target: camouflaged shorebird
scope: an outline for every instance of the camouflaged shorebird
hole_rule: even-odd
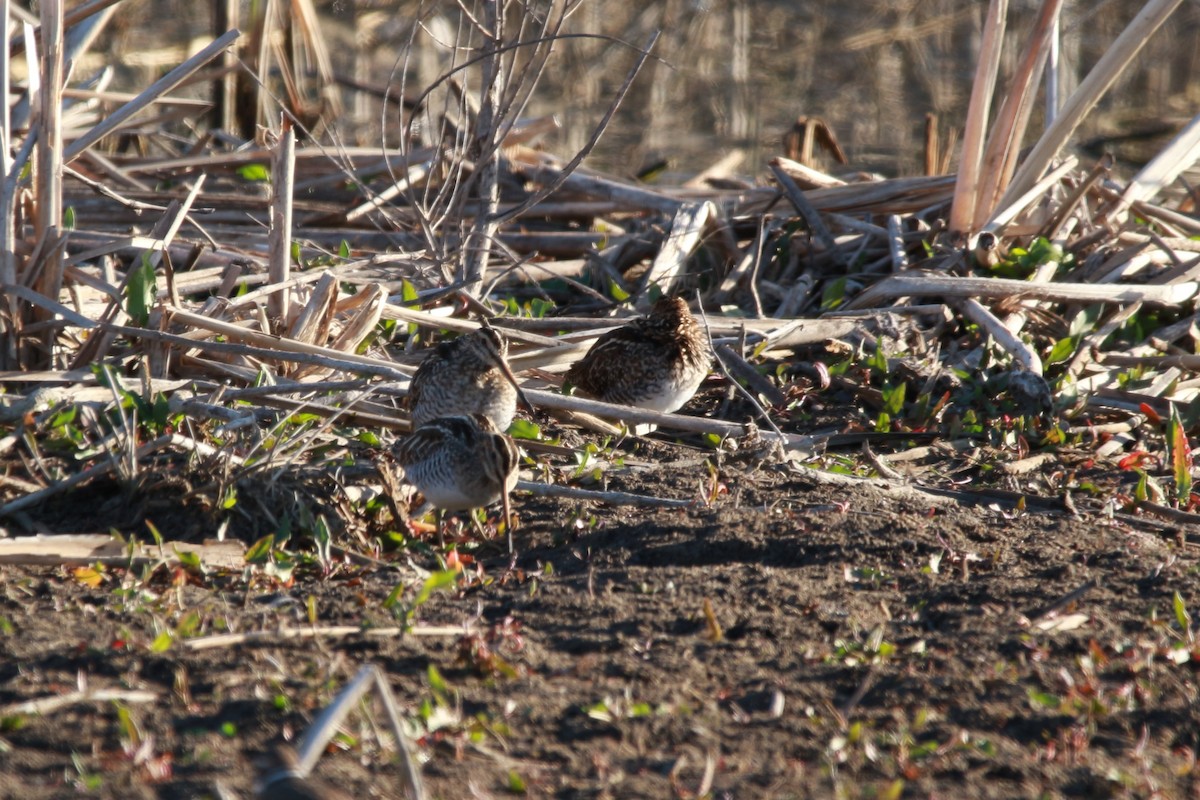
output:
[[[661,412],[672,412],[683,406],[694,394],[708,373],[711,359],[710,351],[702,331],[681,297],[662,297],[648,315],[601,336],[582,358],[569,369],[565,377],[582,395],[606,402],[618,403]]]
[[[393,453],[406,481],[418,489],[427,501],[441,511],[464,511],[484,507],[501,500],[510,553],[513,547],[509,493],[517,482],[518,449],[511,438],[497,430],[486,415],[477,414],[473,416],[447,416],[434,419],[419,427],[395,446]],[[441,535],[441,513],[437,532]]]
[[[526,408],[532,410],[506,361],[508,348],[506,339],[484,320],[481,328],[440,344],[423,361],[414,376],[409,389],[409,409],[414,430],[439,417],[481,414],[489,419],[497,431],[506,431],[514,417],[518,401]]]

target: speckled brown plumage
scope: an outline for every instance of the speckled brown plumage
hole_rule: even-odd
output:
[[[573,365],[566,374],[566,381],[576,387],[580,394],[600,400],[664,412],[676,411],[690,399],[709,372],[711,356],[704,334],[681,297],[664,297],[655,304],[649,315],[601,336],[582,359]]]
[[[440,417],[481,414],[487,417],[499,432],[507,430],[514,416],[518,400],[528,406],[506,361],[508,349],[507,340],[485,322],[483,327],[439,344],[420,365],[410,385],[409,409],[414,429]]]
[[[510,552],[512,547],[509,493],[516,484],[519,452],[511,437],[497,431],[486,415],[438,417],[419,427],[397,444],[393,451],[395,459],[402,469],[404,479],[418,489],[428,502],[440,510],[459,511],[484,507],[498,501],[503,503],[504,519],[509,538]]]

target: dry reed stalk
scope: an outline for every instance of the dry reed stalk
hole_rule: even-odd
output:
[[[383,360],[350,352],[344,352],[321,346],[248,330],[236,325],[166,305],[163,310],[171,322],[221,335],[229,339],[248,344],[252,348],[244,351],[258,356],[275,357],[282,361],[295,361],[299,363],[314,363],[352,372],[380,375],[407,384],[409,376],[403,368]],[[157,332],[123,328],[122,333],[135,333],[143,338],[170,340],[177,337],[166,338]],[[203,346],[218,349],[225,343],[213,342],[204,342]],[[308,356],[305,360],[293,356]],[[193,346],[202,346],[197,341]]]
[[[1042,7],[1027,44],[1022,50],[1023,56],[989,134],[983,159],[982,176],[983,181],[972,222],[971,231],[979,231],[994,211],[1015,170],[1025,132],[1037,92],[1037,85],[1054,38],[1063,0],[1043,0]]]
[[[688,260],[701,241],[707,227],[720,213],[713,203],[705,201],[696,203],[686,203],[680,206],[672,221],[669,234],[641,281],[641,287],[658,285],[664,294],[676,293],[681,278],[685,275]],[[643,291],[638,301],[639,309],[645,311],[650,307],[649,294]]]
[[[996,209],[992,218],[981,228],[980,232],[997,233],[1017,217],[1036,201],[1044,197],[1049,190],[1074,170],[1077,164],[1075,157],[1070,156],[1040,180],[1026,192],[1005,205],[1001,205]]]
[[[1177,179],[1183,172],[1190,169],[1200,158],[1200,115],[1196,115],[1172,140],[1165,148],[1140,170],[1129,183],[1121,197],[1120,204],[1107,214],[1111,218],[1122,219],[1132,203],[1149,201]]]
[[[155,99],[166,95],[194,73],[230,47],[242,35],[236,30],[230,30],[164,76],[82,136],[74,140],[63,153],[63,163],[70,163],[84,151],[106,136]]]
[[[295,173],[295,132],[291,120],[285,116],[281,121],[281,131],[272,155],[271,170],[272,209],[269,242],[269,277],[272,284],[283,284],[290,278],[294,187]],[[288,326],[290,311],[290,291],[279,291],[268,296],[267,307],[269,315],[278,321],[280,331]]]
[[[816,189],[847,185],[846,181],[828,175],[799,162],[784,157],[778,156],[771,162],[790,177],[803,189]]]
[[[1030,190],[1052,163],[1082,121],[1156,31],[1177,8],[1182,0],[1149,0],[1068,99],[1058,116],[1037,142],[1013,178],[999,205],[1004,206],[1010,205],[1014,199]]]
[[[17,299],[10,294],[7,288],[16,285],[16,226],[15,199],[18,175],[14,173],[13,140],[9,102],[3,102],[0,111],[0,287],[5,298],[0,303],[0,369],[15,369],[20,365],[17,347],[21,312]],[[0,35],[0,85],[7,87],[11,85],[11,72],[10,39],[12,27],[6,23]],[[0,19],[10,20],[11,0],[0,0]]]
[[[474,159],[478,170],[476,188],[482,203],[481,212],[476,214],[470,230],[465,238],[458,278],[464,285],[468,295],[477,296],[482,286],[495,237],[500,227],[496,217],[499,204],[500,179],[499,128],[502,124],[502,96],[506,94],[512,74],[507,70],[501,49],[506,33],[504,8],[502,3],[484,2],[483,15],[476,31],[483,39],[479,108],[469,152]]]
[[[63,266],[62,249],[55,245],[63,220],[63,173],[62,90],[65,78],[63,51],[63,8],[60,0],[49,0],[42,3],[40,9],[42,48],[40,60],[40,101],[38,109],[37,130],[38,144],[35,151],[34,234],[37,239],[50,245],[43,253],[43,262],[35,267],[36,280],[33,285],[40,294],[57,299],[63,280]],[[50,353],[53,336],[48,330],[42,344],[43,351]],[[46,318],[35,311],[32,321]]]
[[[845,306],[849,310],[869,308],[892,298],[914,296],[972,297],[981,298],[1024,298],[1065,302],[1128,303],[1138,301],[1151,305],[1172,306],[1182,303],[1196,295],[1198,284],[1192,280],[1167,286],[1142,285],[1097,285],[1078,283],[1033,283],[1012,279],[958,277],[927,275],[922,276],[904,275],[888,277],[869,288]]]
[[[1031,347],[1016,336],[1015,332],[998,319],[991,311],[974,299],[969,297],[962,299],[954,304],[962,313],[967,318],[981,326],[987,334],[1025,370],[1039,377],[1043,375],[1043,365],[1041,359]]]
[[[312,290],[308,301],[287,330],[286,336],[297,342],[312,344],[325,341],[328,336],[336,303],[337,294],[339,290],[336,277],[331,271],[325,271]]]
[[[956,185],[949,220],[950,232],[967,236],[971,234],[981,197],[980,177],[989,109],[994,97],[1007,14],[1007,0],[989,0],[978,61],[967,114]]]
[[[768,165],[779,182],[789,200],[803,217],[814,237],[826,252],[832,252],[836,250],[837,245],[834,238],[808,197],[800,189],[788,173],[782,169],[778,159],[773,159]]]
[[[101,563],[113,566],[159,564],[179,564],[179,553],[194,553],[207,568],[238,569],[245,565],[245,544],[235,541],[196,544],[180,541],[164,541],[160,547],[144,543],[125,542],[108,534],[65,534],[61,535],[41,535],[0,539],[0,564],[89,565]]]

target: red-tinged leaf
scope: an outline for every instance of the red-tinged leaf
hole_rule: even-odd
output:
[[[465,564],[465,560],[456,549],[450,551],[445,558],[446,568],[455,572],[461,572]]]
[[[1142,413],[1147,416],[1148,421],[1155,425],[1162,424],[1162,417],[1147,403],[1141,403],[1139,408]]]
[[[1121,459],[1118,463],[1118,467],[1123,470],[1130,470],[1138,468],[1145,462],[1149,455],[1147,452],[1138,450],[1133,452]]]
[[[1175,496],[1177,505],[1185,504],[1191,493],[1192,480],[1191,473],[1192,455],[1185,428],[1180,419],[1177,405],[1173,403],[1170,407],[1170,417],[1167,429],[1168,433],[1167,441],[1172,473],[1175,484]]]

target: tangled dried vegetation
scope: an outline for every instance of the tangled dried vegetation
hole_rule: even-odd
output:
[[[222,128],[178,127],[209,105],[171,92],[237,47],[241,35],[230,30],[136,98],[67,86],[60,47],[40,51],[40,115],[29,121],[10,109],[3,209],[8,242],[0,270],[3,374],[0,515],[16,528],[49,499],[108,474],[132,482],[180,481],[213,512],[234,507],[238,486],[297,487],[338,477],[334,495],[375,479],[372,469],[344,466],[375,443],[375,432],[407,430],[396,405],[427,345],[488,318],[513,341],[511,360],[536,406],[612,434],[604,418],[698,434],[714,447],[754,434],[783,453],[864,474],[939,484],[935,461],[987,477],[1002,496],[1034,495],[1061,503],[1082,492],[1125,512],[1135,506],[1178,517],[1190,508],[1189,402],[1196,392],[1195,301],[1200,263],[1194,195],[1180,177],[1195,159],[1200,127],[1194,123],[1128,183],[1113,183],[1108,162],[1081,167],[1065,148],[1073,128],[1175,4],[1154,4],[1113,47],[1027,154],[1019,153],[1056,3],[1051,3],[990,124],[998,49],[992,28],[971,104],[958,175],[843,181],[788,158],[772,159],[768,180],[745,181],[720,163],[678,186],[648,185],[591,171],[537,147],[555,120],[518,118],[567,13],[546,16],[537,35],[523,27],[402,107],[399,145],[355,149],[313,137],[293,102],[259,144],[229,135],[237,121],[226,108]],[[641,412],[561,395],[561,374],[627,307],[644,308],[658,292],[698,297],[726,384],[744,386],[743,398],[706,415]],[[1076,472],[1113,462],[1142,476],[1135,491],[1105,492]],[[580,459],[526,420],[519,430],[538,460]],[[867,441],[895,455],[831,455]],[[43,17],[44,42],[65,40],[52,10]],[[453,77],[478,72],[479,102]],[[104,25],[109,9],[76,25]],[[625,81],[624,91],[653,46],[652,40]],[[271,64],[260,64],[265,103]],[[928,164],[944,160],[931,137]],[[834,395],[845,413],[827,413]]]

